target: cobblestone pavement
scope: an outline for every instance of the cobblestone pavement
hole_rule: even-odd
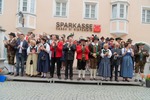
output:
[[[75,85],[69,84],[61,84],[39,83],[15,82],[6,82],[4,83],[0,83],[0,100],[150,100],[150,88],[134,86],[119,86],[105,85],[101,86],[95,85],[79,85],[73,84]]]

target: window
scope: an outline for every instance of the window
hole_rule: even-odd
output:
[[[23,11],[25,11],[26,13],[27,9],[27,0],[23,0]]]
[[[35,0],[31,0],[31,3],[30,12],[33,13],[35,12]]]
[[[30,13],[35,14],[35,0],[18,0],[18,11],[20,11]]]
[[[150,23],[150,9],[146,9],[146,8],[142,10],[142,22],[145,23]]]
[[[68,16],[66,14],[67,6],[67,2],[56,2],[56,11],[55,15],[58,16],[62,16],[63,17]]]
[[[120,18],[124,18],[124,5],[122,3],[120,6]]]
[[[2,14],[3,6],[3,0],[0,0],[0,14]]]
[[[118,4],[113,4],[112,7],[112,18],[114,19],[118,18],[123,19],[127,19],[128,7],[128,5],[127,4],[117,3]]]
[[[96,4],[92,3],[94,4],[86,3],[85,4],[85,18],[96,19],[97,18],[96,13]]]
[[[112,6],[112,18],[117,18],[117,4],[113,5]]]

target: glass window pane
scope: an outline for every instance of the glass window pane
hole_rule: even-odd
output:
[[[145,10],[143,8],[142,15],[142,22],[145,22]]]
[[[122,3],[120,6],[120,18],[124,18],[124,5]]]
[[[96,5],[91,5],[91,18],[95,18],[96,9]]]
[[[62,3],[62,16],[66,16],[66,3]]]
[[[18,11],[20,11],[20,0],[18,0]]]
[[[30,11],[31,13],[35,13],[35,0],[31,0],[31,4]]]
[[[60,3],[58,2],[56,2],[56,15],[59,16],[60,14]]]
[[[90,9],[90,5],[88,4],[86,4],[85,9],[85,18],[89,18]]]
[[[112,6],[112,18],[117,18],[117,4],[113,5]]]
[[[147,21],[149,24],[150,20],[150,10],[147,10]]]
[[[27,0],[23,0],[23,11],[27,11]]]
[[[0,13],[2,13],[2,0],[0,0]]]

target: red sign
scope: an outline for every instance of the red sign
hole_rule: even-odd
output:
[[[101,25],[94,25],[93,32],[98,33],[102,32],[101,31]]]

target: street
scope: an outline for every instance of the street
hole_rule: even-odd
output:
[[[40,83],[22,82],[12,82],[6,81],[8,82],[0,83],[0,100],[150,100],[150,89],[145,87],[135,86],[121,86],[107,85],[97,86],[99,85],[94,85],[68,84],[64,84]]]

